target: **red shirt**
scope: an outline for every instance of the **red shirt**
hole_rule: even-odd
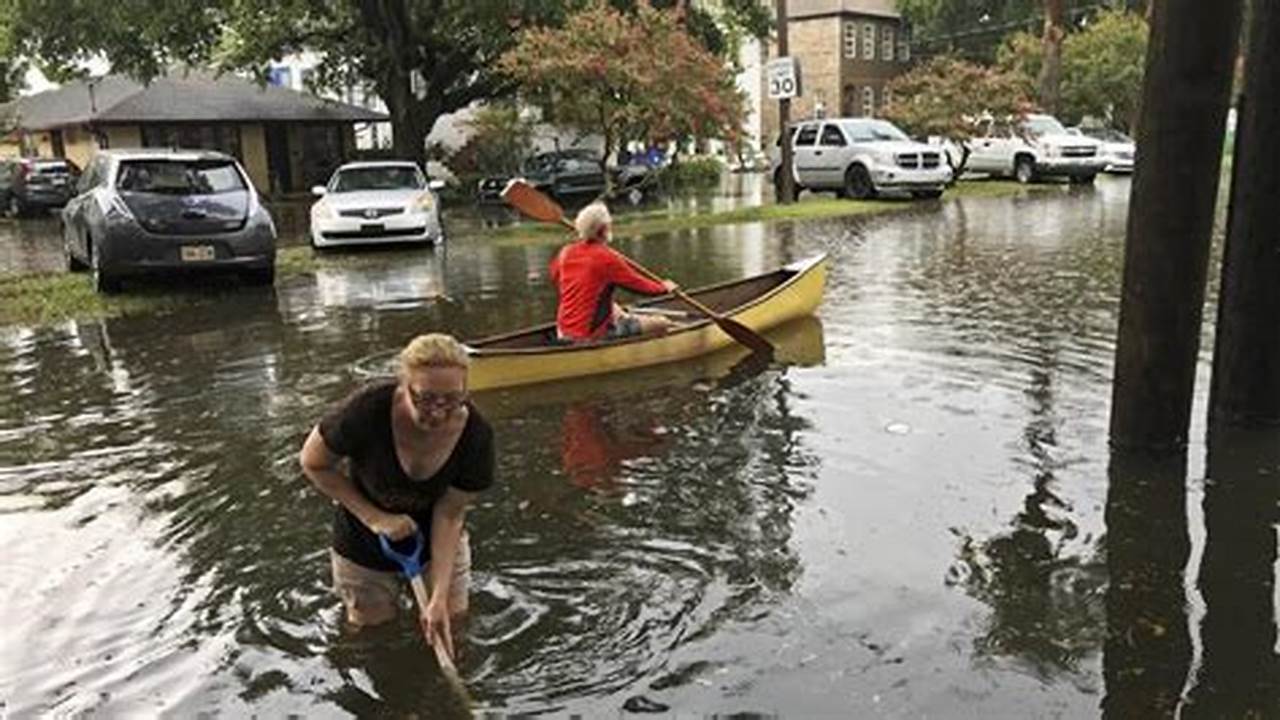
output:
[[[613,290],[620,286],[641,294],[658,295],[666,292],[664,285],[639,273],[625,259],[602,242],[589,242],[578,240],[564,247],[550,263],[550,275],[559,292],[559,303],[556,321],[560,336],[573,340],[596,339],[604,337],[609,328],[613,312]]]

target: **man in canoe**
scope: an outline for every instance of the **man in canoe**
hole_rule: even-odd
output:
[[[452,658],[451,622],[467,610],[470,563],[469,539],[464,527],[464,514],[478,494],[494,483],[495,454],[492,428],[467,399],[468,353],[449,335],[429,334],[414,338],[400,353],[398,379],[373,382],[357,390],[326,414],[307,437],[299,458],[305,474],[320,492],[335,501],[331,562],[334,587],[344,604],[348,621],[357,626],[382,624],[395,617],[401,591],[400,566],[387,557],[378,535],[397,542],[420,534],[424,540],[422,558],[430,588],[429,600],[419,610],[421,624],[430,642],[442,642]]]
[[[559,292],[556,326],[559,339],[570,343],[612,339],[667,332],[672,324],[668,318],[660,316],[643,316],[624,312],[613,300],[614,289],[619,286],[643,295],[660,295],[675,290],[678,286],[670,280],[657,281],[639,272],[622,256],[607,246],[611,236],[612,219],[606,206],[601,202],[593,202],[580,211],[574,223],[578,239],[563,248],[550,263],[550,275]]]

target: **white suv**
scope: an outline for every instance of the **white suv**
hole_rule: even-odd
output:
[[[986,118],[980,121],[976,135],[968,144],[970,151],[966,170],[1013,177],[1020,183],[1028,183],[1047,176],[1068,177],[1072,183],[1089,184],[1108,163],[1102,152],[1102,143],[1087,137],[1071,134],[1051,115],[1031,114],[1019,121],[1005,121]]]
[[[836,118],[801,122],[793,125],[793,175],[797,189],[834,190],[844,198],[867,199],[887,190],[904,190],[919,198],[938,198],[953,175],[942,148],[912,141],[906,134],[887,121],[869,118]],[[775,148],[773,163],[773,180],[777,186],[781,180],[780,152]]]

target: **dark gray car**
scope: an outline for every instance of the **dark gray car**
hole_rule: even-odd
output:
[[[73,193],[74,184],[79,174],[75,166],[66,160],[57,158],[20,158],[0,161],[0,210],[12,217],[19,217],[53,208],[62,208]]]
[[[144,150],[104,150],[95,157],[78,182],[75,195],[62,212],[64,244],[69,270],[91,269],[95,288],[100,292],[117,292],[122,278],[134,275],[196,271],[234,270],[256,284],[272,284],[276,249],[276,230],[247,173],[233,157],[216,151]]]

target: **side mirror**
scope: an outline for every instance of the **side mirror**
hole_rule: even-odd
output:
[[[433,179],[428,182],[428,188],[437,191],[443,189],[446,185],[445,181],[440,179]]]
[[[327,190],[324,186],[316,185],[311,188],[311,192],[314,196],[321,197],[327,194]]]

